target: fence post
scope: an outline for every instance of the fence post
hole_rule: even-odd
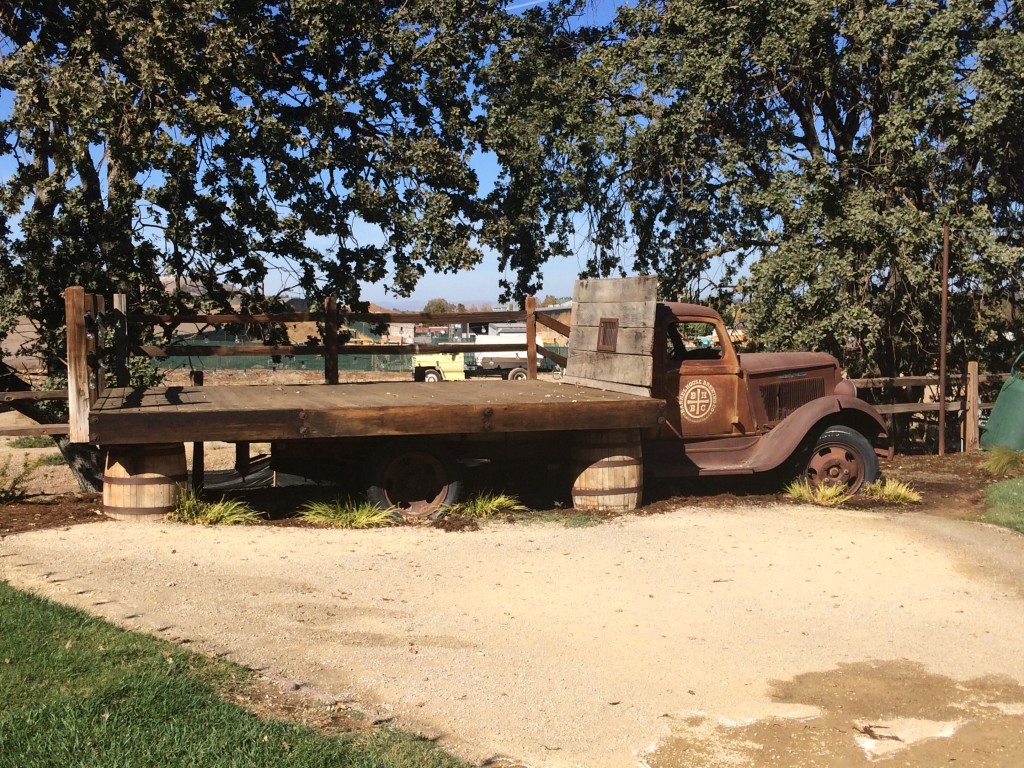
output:
[[[968,361],[967,366],[965,421],[965,451],[974,451],[980,449],[980,403],[979,380],[979,365],[977,361]]]
[[[325,383],[330,384],[338,384],[339,380],[338,365],[338,321],[337,298],[332,296],[325,299],[324,327],[324,361]]]
[[[68,379],[69,427],[70,442],[85,443],[89,442],[89,413],[91,402],[90,395],[85,318],[85,293],[82,287],[75,286],[65,289]]]
[[[130,377],[128,365],[128,358],[130,354],[127,323],[127,295],[123,293],[114,293],[113,298],[113,308],[117,316],[114,338],[114,374],[116,385],[120,387],[127,387],[130,383]]]
[[[536,298],[532,296],[525,297],[526,325],[527,347],[527,374],[529,379],[536,379],[538,372],[536,326]]]
[[[205,484],[205,446],[203,441],[193,442],[192,471],[192,486],[193,490],[197,495],[201,493]],[[189,375],[191,385],[198,387],[202,387],[204,383],[204,371],[192,369]]]

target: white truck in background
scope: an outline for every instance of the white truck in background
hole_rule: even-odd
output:
[[[477,334],[466,345],[467,351],[458,353],[428,353],[413,355],[413,380],[427,382],[462,380],[478,377],[498,377],[508,380],[527,380],[527,337],[525,328],[518,326],[506,327],[492,327],[489,334]],[[511,348],[507,351],[473,351],[474,345],[506,345]],[[538,369],[543,372],[557,372],[557,366],[542,356],[538,361]]]

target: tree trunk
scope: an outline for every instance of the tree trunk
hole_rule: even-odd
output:
[[[102,492],[103,461],[102,452],[96,447],[88,444],[76,443],[70,443],[68,436],[58,436],[55,440],[81,490],[89,492]]]

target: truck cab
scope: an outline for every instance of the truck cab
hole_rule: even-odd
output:
[[[644,434],[644,467],[653,476],[678,477],[755,474],[783,470],[806,477],[811,485],[843,485],[852,493],[878,478],[879,458],[891,455],[884,421],[873,407],[857,398],[855,386],[843,378],[838,361],[829,354],[816,352],[738,353],[721,315],[713,309],[698,304],[656,301],[657,278],[646,277],[579,282],[574,299],[574,312],[565,381],[636,394],[646,393],[665,402],[665,417],[655,434]]]
[[[653,395],[666,401],[666,418],[649,454],[651,471],[662,476],[698,476],[763,472],[790,463],[814,485],[844,485],[853,493],[878,476],[878,458],[889,456],[884,425],[874,409],[856,397],[856,388],[843,378],[838,361],[831,355],[816,352],[738,353],[729,331],[718,312],[701,305],[665,302],[656,307]]]

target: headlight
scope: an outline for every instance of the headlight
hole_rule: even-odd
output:
[[[841,395],[848,395],[853,397],[857,397],[857,389],[853,382],[847,379],[842,379],[835,385],[835,393]]]

